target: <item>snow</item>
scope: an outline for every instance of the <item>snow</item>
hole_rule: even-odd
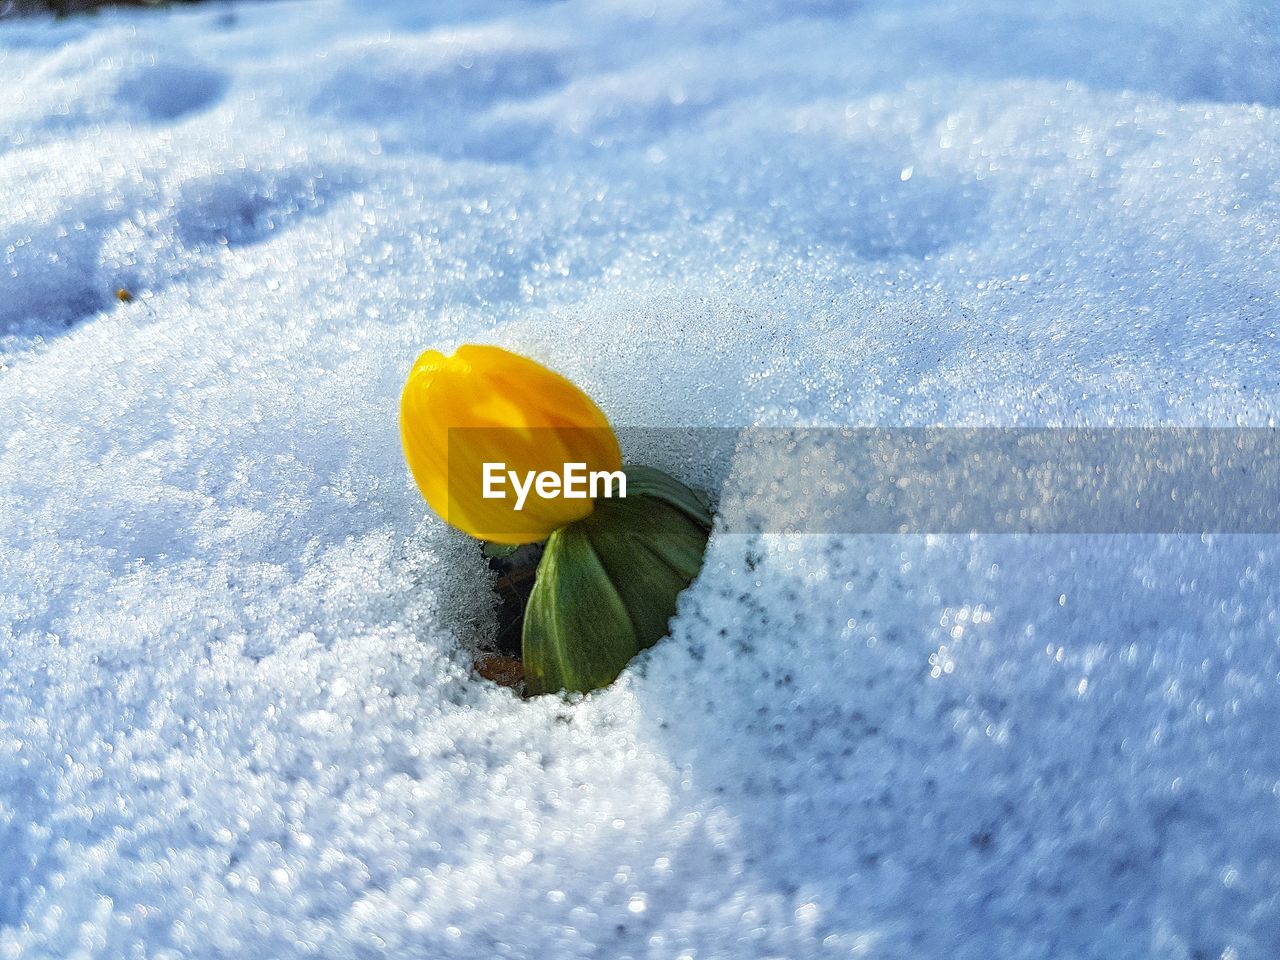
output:
[[[476,545],[430,517],[403,464],[394,417],[401,380],[421,348],[490,341],[533,355],[578,381],[620,425],[1089,424],[1272,425],[1280,396],[1280,18],[1269,1],[719,3],[712,0],[420,3],[318,0],[0,23],[0,958],[433,957],[1270,959],[1280,938],[1280,554],[1273,536],[791,536],[718,532],[672,631],[612,688],[577,703],[517,697],[470,674],[469,652],[493,637],[495,597]],[[716,483],[721,468],[678,444],[645,457],[691,482]]]

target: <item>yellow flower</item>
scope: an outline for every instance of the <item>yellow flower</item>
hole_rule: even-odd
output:
[[[507,545],[541,541],[557,529],[591,514],[594,504],[590,497],[545,496],[526,480],[545,471],[564,476],[566,464],[583,464],[586,471],[620,471],[622,462],[618,442],[604,414],[589,397],[568,380],[532,360],[493,346],[463,345],[450,357],[430,349],[414,363],[401,397],[400,428],[406,458],[417,485],[433,510],[450,524],[478,538]],[[517,510],[517,488],[524,483],[527,495]]]

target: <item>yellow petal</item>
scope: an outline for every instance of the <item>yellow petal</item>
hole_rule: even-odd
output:
[[[513,494],[497,499],[483,497],[484,464],[502,464],[522,478],[548,471],[563,475],[566,463],[582,463],[587,471],[613,471],[621,469],[620,447],[606,417],[591,399],[567,379],[532,360],[493,346],[463,345],[450,357],[432,349],[419,356],[410,373],[401,397],[400,424],[405,455],[417,485],[432,509],[449,523],[480,539],[515,545],[545,539],[552,531],[592,513],[592,500],[539,496],[534,487],[519,511]],[[502,488],[510,494],[510,481]]]

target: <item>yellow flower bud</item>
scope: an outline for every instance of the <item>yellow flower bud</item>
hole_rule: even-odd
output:
[[[401,397],[400,426],[406,458],[417,485],[432,509],[450,524],[478,538],[504,544],[530,543],[547,538],[553,531],[592,513],[593,499],[543,495],[533,486],[518,510],[515,496],[485,497],[486,464],[499,464],[521,479],[545,472],[563,474],[566,464],[584,464],[587,471],[620,471],[621,449],[606,417],[591,399],[567,379],[532,360],[493,346],[463,345],[449,358],[432,349],[422,354],[412,368]]]

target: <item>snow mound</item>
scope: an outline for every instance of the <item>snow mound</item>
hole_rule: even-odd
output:
[[[612,688],[579,702],[523,701],[469,673],[469,652],[493,639],[496,598],[476,546],[429,516],[404,467],[394,420],[399,387],[421,348],[490,341],[533,355],[578,381],[622,425],[1087,424],[1273,425],[1280,392],[1280,20],[1267,0],[1052,2],[469,2],[458,6],[318,0],[0,25],[0,958],[497,957],[1270,958],[1280,937],[1280,554],[1274,537],[803,537],[718,533],[671,632]],[[645,459],[704,485],[724,479],[685,449],[654,450]]]

